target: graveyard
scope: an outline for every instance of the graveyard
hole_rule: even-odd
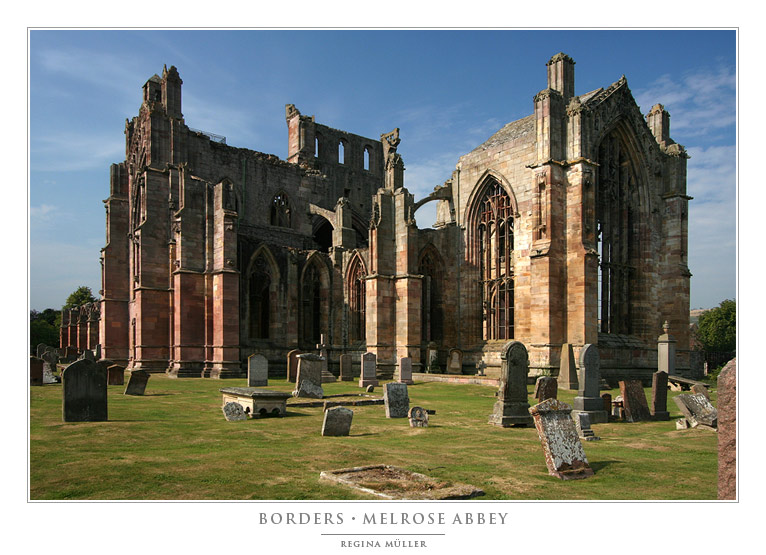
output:
[[[504,427],[488,422],[498,402],[498,387],[418,381],[406,386],[410,407],[421,407],[426,423],[411,424],[407,417],[388,417],[394,406],[382,402],[388,381],[380,380],[371,393],[357,381],[338,381],[321,384],[325,401],[352,398],[381,401],[343,407],[354,415],[348,435],[327,432],[322,399],[291,397],[297,385],[283,377],[271,377],[259,388],[287,401],[284,416],[269,415],[230,421],[222,413],[222,391],[248,387],[248,380],[172,379],[162,374],[152,374],[142,395],[125,395],[125,385],[106,385],[108,416],[104,421],[65,422],[62,416],[62,382],[30,388],[30,498],[34,500],[374,500],[380,497],[320,477],[321,473],[382,464],[413,475],[422,475],[444,488],[465,485],[481,490],[480,500],[696,500],[717,499],[717,432],[706,426],[678,429],[676,421],[685,417],[675,397],[689,392],[667,391],[668,420],[592,422],[593,435],[600,440],[581,442],[592,473],[586,479],[562,480],[549,474],[536,427]],[[557,401],[575,407],[577,390],[558,388]],[[536,404],[534,383],[525,384],[529,407]],[[618,388],[598,392],[615,398],[626,393]],[[710,390],[711,403],[716,406],[716,388]],[[652,387],[642,390],[651,404]],[[130,372],[125,373],[125,384],[129,384]]]

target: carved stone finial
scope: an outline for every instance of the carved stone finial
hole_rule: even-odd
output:
[[[664,334],[668,334],[669,330],[669,322],[666,320],[663,325],[663,330]]]
[[[286,119],[289,120],[296,116],[299,116],[300,114],[299,110],[296,108],[294,104],[286,104],[285,109],[285,111]]]

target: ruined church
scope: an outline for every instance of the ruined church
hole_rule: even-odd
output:
[[[462,351],[462,373],[499,375],[501,349],[510,340],[522,341],[529,353],[530,374],[557,374],[563,345],[599,345],[602,378],[645,377],[657,368],[657,339],[666,321],[678,342],[677,368],[688,367],[690,274],[687,264],[688,205],[685,149],[669,137],[669,113],[658,103],[642,116],[624,76],[607,87],[575,95],[575,61],[561,52],[547,62],[547,84],[533,99],[530,116],[507,124],[458,160],[449,180],[421,199],[407,190],[398,128],[375,139],[328,127],[291,104],[286,105],[287,159],[225,144],[225,138],[188,127],[182,113],[182,80],[174,66],[146,81],[138,115],[125,123],[126,159],[111,166],[106,212],[106,245],[101,251],[102,281],[98,333],[102,356],[133,368],[180,377],[243,378],[251,353],[267,356],[272,373],[279,375],[289,350],[324,350],[335,375],[341,354],[376,353],[379,377],[391,377],[400,357],[411,357],[414,372],[444,371],[451,348]],[[437,203],[434,227],[420,230],[414,213],[427,202]]]

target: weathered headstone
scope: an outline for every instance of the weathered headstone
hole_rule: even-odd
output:
[[[562,345],[558,382],[560,387],[567,390],[579,390],[579,384],[573,348],[571,344],[566,343]]]
[[[736,358],[727,363],[720,373],[717,381],[718,443],[718,499],[725,500],[735,500],[737,491],[736,484],[737,465],[736,456]]]
[[[298,361],[297,356],[302,353],[299,349],[295,349],[287,352],[287,381],[294,383],[297,377]]]
[[[55,375],[59,358],[57,354],[54,350],[46,350],[41,357],[43,361],[43,384],[59,383],[60,380],[59,376]]]
[[[619,382],[620,391],[623,399],[623,403],[625,418],[626,422],[634,422],[650,420],[651,416],[642,384],[641,380],[624,380]]]
[[[257,353],[249,356],[248,359],[248,386],[251,387],[268,386],[268,361],[265,356]]]
[[[601,397],[603,401],[603,407],[605,411],[609,414],[611,414],[612,410],[612,398],[611,394],[607,393],[603,393]]]
[[[556,399],[548,399],[528,409],[531,414],[541,442],[549,474],[563,480],[579,479],[591,477],[594,473],[589,465],[571,414],[572,410],[570,406]]]
[[[710,395],[708,389],[705,385],[701,384],[693,384],[690,388],[690,393],[700,394],[704,395],[710,401]]]
[[[144,395],[150,375],[149,373],[143,370],[132,370],[130,376],[124,395],[129,395],[140,396]]]
[[[489,423],[500,427],[523,426],[531,426],[533,422],[528,410],[529,408],[526,382],[529,370],[529,364],[527,350],[521,342],[513,341],[506,344],[501,353],[501,368],[500,385],[497,394],[498,399],[495,403],[493,413],[489,419]]]
[[[417,406],[414,406],[410,408],[408,415],[410,427],[428,427],[429,416],[427,411],[421,407]]]
[[[30,356],[30,386],[43,386],[43,369],[44,361],[41,359],[34,356]]]
[[[107,405],[107,391],[106,372],[94,362],[86,359],[74,362],[66,367],[62,372],[63,416],[64,422],[87,422],[104,421],[108,420]]]
[[[449,354],[447,368],[447,373],[457,375],[462,374],[463,354],[462,350],[458,349],[450,349]]]
[[[223,405],[222,410],[224,416],[227,421],[245,421],[248,417],[242,405],[238,403],[234,402],[228,402]]]
[[[441,370],[439,365],[438,358],[438,351],[435,346],[430,346],[426,350],[426,358],[427,364],[426,369],[428,373],[440,373]]]
[[[366,392],[369,393],[373,393],[374,391],[374,387],[376,387],[372,385],[368,385],[366,388]]]
[[[384,399],[386,415],[387,418],[405,418],[408,416],[409,408],[408,386],[406,384],[393,382],[384,385]]]
[[[549,376],[539,376],[535,383],[534,396],[537,401],[540,402],[546,399],[557,399],[558,386],[557,379]]]
[[[42,358],[42,356],[48,347],[45,343],[41,343],[37,345],[36,350],[36,357],[38,358]]]
[[[400,359],[399,370],[399,377],[398,381],[405,384],[409,385],[413,385],[412,374],[412,359],[409,357],[403,357]]]
[[[353,416],[353,410],[340,406],[329,408],[324,412],[324,417],[321,436],[348,436],[350,432]]]
[[[581,440],[590,441],[600,440],[600,437],[596,436],[591,427],[589,414],[584,412],[573,414],[573,418],[578,435]]]
[[[579,360],[580,365],[578,377],[579,385],[578,395],[574,398],[574,412],[588,412],[592,423],[603,423],[608,421],[607,413],[603,408],[603,401],[600,396],[600,357],[597,346],[590,344],[585,344],[581,350]]]
[[[379,385],[376,372],[377,368],[377,359],[374,353],[367,352],[362,355],[361,370],[361,374],[359,382],[359,387],[365,387],[369,385],[375,386]]]
[[[652,416],[654,420],[669,420],[669,413],[667,409],[668,374],[663,371],[658,371],[653,374],[652,385]]]
[[[317,398],[319,399],[323,398],[324,394],[322,386],[322,370],[324,366],[325,359],[322,357],[313,353],[305,353],[297,356],[298,362],[298,368],[296,380],[296,386],[292,396],[299,397]]]
[[[682,394],[677,396],[673,399],[677,406],[692,428],[699,426],[699,425],[712,428],[717,428],[717,411],[711,404],[703,394]]]
[[[351,354],[343,354],[339,356],[340,374],[340,381],[353,381],[353,363]]]
[[[107,385],[124,385],[124,377],[125,369],[123,366],[116,364],[111,364],[107,369]]]
[[[96,359],[93,352],[92,351],[88,349],[84,349],[78,360],[86,360],[94,362],[96,362]]]

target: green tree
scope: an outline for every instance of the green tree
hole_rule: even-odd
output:
[[[30,344],[33,353],[38,344],[42,343],[52,346],[58,346],[59,342],[60,312],[53,309],[45,309],[42,313],[34,310],[30,311]]]
[[[736,350],[736,302],[733,300],[725,300],[720,303],[719,307],[707,311],[700,315],[698,325],[697,336],[706,351],[718,351],[731,352]]]
[[[96,301],[91,289],[86,286],[80,286],[71,294],[68,297],[65,304],[62,309],[64,310],[84,305],[85,304]]]

